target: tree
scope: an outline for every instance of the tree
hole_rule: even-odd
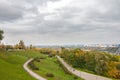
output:
[[[85,68],[89,70],[94,72],[96,70],[94,70],[96,65],[95,56],[95,54],[91,52],[86,52],[85,57]]]
[[[106,54],[102,53],[97,53],[95,57],[96,65],[95,70],[97,74],[106,76],[106,74],[108,71],[108,63],[110,59],[109,58]]]
[[[0,46],[0,48],[5,49],[5,45],[2,43]]]
[[[108,73],[110,77],[115,78],[116,78],[116,80],[120,79],[120,70],[114,69],[113,69],[108,72]]]
[[[19,49],[25,49],[25,46],[23,40],[20,40],[19,45]]]
[[[19,45],[17,43],[14,47],[14,49],[19,49]]]
[[[6,50],[13,49],[13,46],[11,45],[7,45],[5,46]]]
[[[0,42],[1,44],[1,40],[3,39],[3,32],[4,34],[3,30],[0,30]]]
[[[31,44],[29,48],[32,49],[33,49],[33,45]]]

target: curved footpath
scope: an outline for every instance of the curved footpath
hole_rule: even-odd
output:
[[[56,56],[57,58],[66,68],[68,70],[75,75],[86,80],[113,80],[108,78],[107,78],[100,76],[88,73],[77,70],[76,70],[66,63],[63,59],[58,56]]]
[[[32,71],[27,67],[28,63],[32,61],[34,59],[29,59],[28,61],[24,63],[23,68],[32,76],[38,80],[48,80],[40,76]]]

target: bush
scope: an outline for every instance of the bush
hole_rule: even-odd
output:
[[[53,77],[55,76],[51,73],[47,73],[46,76],[49,77]]]
[[[116,67],[119,71],[120,70],[120,63],[116,65]]]
[[[74,76],[74,79],[78,79],[78,77],[76,76]]]
[[[28,64],[32,70],[39,70],[39,68],[34,64],[34,60],[32,60],[32,61],[28,63]]]
[[[108,74],[109,76],[113,78],[120,79],[120,70],[112,69],[114,70],[109,71]]]
[[[40,57],[40,59],[47,59],[44,57]]]
[[[59,64],[58,61],[54,61],[55,64]]]
[[[35,61],[40,62],[40,58],[38,57],[34,58]]]
[[[54,55],[50,54],[47,56],[52,58],[53,56]]]

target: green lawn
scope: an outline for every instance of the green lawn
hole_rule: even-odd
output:
[[[83,80],[79,78],[78,79],[74,79],[74,75],[66,74],[62,68],[60,67],[58,61],[57,63],[57,58],[53,57],[54,58],[51,58],[46,55],[44,55],[45,59],[41,59],[41,61],[39,62],[35,62],[35,64],[38,68],[39,66],[39,70],[35,70],[35,72],[41,75],[49,80]],[[54,74],[54,77],[47,77],[46,75],[47,73],[51,73]]]
[[[29,58],[34,57],[40,56],[40,54],[38,52],[32,51],[27,50],[29,51],[10,51],[12,52],[0,50],[0,80],[37,80],[35,79],[28,74],[23,68],[22,65],[23,67],[23,65]]]
[[[36,66],[37,66],[41,69],[38,71],[34,71],[36,72],[49,80],[75,80],[73,75],[71,75],[65,74],[65,73],[62,68],[61,68],[57,62],[57,59],[55,58],[48,58],[48,56],[43,54],[41,54],[38,52],[30,50],[22,51],[8,51],[0,50],[0,80],[37,80],[35,79],[28,74],[23,68],[22,65],[23,67],[23,65],[28,59],[36,57],[46,57],[46,59],[41,60],[41,62],[40,63],[36,62],[35,61]],[[55,77],[51,78],[46,77],[45,73],[46,75],[46,73],[50,73],[54,74]],[[81,80],[79,77],[77,80]]]

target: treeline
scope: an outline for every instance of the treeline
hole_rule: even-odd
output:
[[[27,46],[25,45],[23,40],[20,40],[18,44],[12,45],[8,45],[0,44],[0,49],[9,50],[20,50],[31,49],[35,49],[35,47],[31,46],[33,45]]]
[[[113,78],[120,79],[120,56],[116,55],[112,55],[104,52],[94,51],[89,52],[85,51],[82,50],[77,48],[78,49],[70,49],[62,48],[61,55],[60,53],[61,57],[62,57],[70,64],[75,68],[86,69],[95,73],[96,74],[104,76]]]

